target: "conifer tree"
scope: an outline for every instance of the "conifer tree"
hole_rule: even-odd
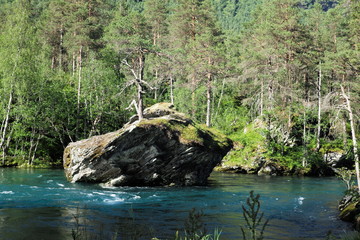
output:
[[[144,74],[147,57],[152,51],[153,45],[150,26],[148,24],[144,16],[140,13],[136,11],[130,11],[121,5],[121,9],[119,10],[108,28],[106,38],[109,48],[113,49],[118,56],[120,60],[119,64],[123,66],[128,74],[128,86],[135,85],[137,89],[137,97],[132,102],[135,106],[140,121],[143,117],[144,99],[145,87],[149,85],[144,79]]]

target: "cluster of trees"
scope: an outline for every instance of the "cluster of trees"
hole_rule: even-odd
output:
[[[250,160],[252,155],[260,153],[256,150],[261,142],[266,142],[264,153],[268,157],[281,161],[290,159],[291,163],[306,166],[310,155],[314,152],[323,152],[337,148],[345,151],[352,148],[351,133],[356,141],[359,106],[358,102],[360,61],[359,0],[320,1],[274,0],[267,1],[229,0],[48,0],[9,0],[0,2],[0,154],[3,162],[49,163],[59,161],[64,147],[70,142],[120,128],[136,110],[141,119],[143,108],[156,102],[164,101],[173,102],[178,109],[192,116],[196,121],[218,128],[239,142],[242,150],[246,155],[236,156]]]

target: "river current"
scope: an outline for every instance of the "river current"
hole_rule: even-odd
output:
[[[244,225],[241,207],[245,203],[250,191],[254,190],[255,194],[260,194],[261,210],[266,218],[270,219],[264,235],[266,239],[325,239],[329,231],[335,236],[339,236],[350,230],[350,226],[338,219],[337,204],[344,190],[344,185],[338,178],[282,177],[261,177],[254,175],[242,175],[219,173],[212,173],[208,186],[175,188],[157,187],[137,187],[103,188],[97,185],[67,183],[62,170],[0,169],[0,240],[35,239],[47,239],[54,240],[73,239],[75,234],[82,235],[79,239],[150,239],[154,237],[161,239],[173,239],[176,231],[184,228],[184,222],[192,208],[203,212],[202,220],[210,234],[216,227],[222,230],[221,239],[242,239],[240,225]]]

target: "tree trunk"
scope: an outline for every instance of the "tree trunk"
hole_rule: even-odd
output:
[[[82,47],[83,49],[82,45],[79,50],[78,62],[77,67],[78,65],[78,76],[77,93],[77,114],[76,131],[76,138],[79,139],[80,118],[80,103],[81,91],[82,73]]]
[[[143,119],[143,108],[144,110],[143,101],[143,87],[142,83],[144,75],[145,57],[145,56],[143,53],[140,57],[139,55],[139,64],[138,75],[136,80],[137,86],[137,113],[140,121],[141,120]]]
[[[216,120],[217,118],[217,117],[221,104],[222,99],[224,94],[225,81],[225,77],[224,79],[223,77],[222,86],[219,99],[217,104],[217,108],[214,116],[215,118]]]
[[[260,116],[264,115],[263,114],[264,104],[263,105],[264,91],[264,81],[262,77],[261,80],[261,85],[260,100]]]
[[[274,109],[273,108],[273,101],[274,97],[273,99],[274,92],[273,79],[271,76],[270,79],[268,86],[268,105],[267,109],[270,110]]]
[[[193,119],[195,119],[196,109],[196,92],[195,94],[196,87],[196,83],[195,76],[192,76],[191,87],[191,106],[192,104],[191,115]]]
[[[72,59],[72,76],[75,76],[76,62],[75,52],[74,54],[73,52]]]
[[[348,144],[347,139],[347,132],[346,125],[346,121],[343,117],[342,122],[342,126],[343,134],[342,132],[343,137],[342,135],[343,139],[343,143],[344,149],[347,149]]]
[[[51,69],[54,70],[55,66],[55,56],[52,56],[51,61]]]
[[[208,72],[207,77],[207,92],[206,90],[207,102],[206,119],[206,126],[209,127],[211,126],[211,105],[212,87],[212,76],[211,72]],[[208,61],[208,65],[211,66],[212,64],[211,58],[209,56]]]
[[[357,141],[355,129],[354,119],[352,110],[351,105],[350,95],[348,95],[346,94],[343,86],[341,85],[342,96],[343,96],[346,101],[346,109],[348,112],[349,116],[349,120],[351,129],[352,141],[353,145],[353,149],[355,164],[356,176],[357,180],[358,190],[360,193],[360,176],[359,159]]]
[[[209,73],[208,76],[207,89],[206,93],[207,97],[207,102],[206,119],[206,126],[209,127],[211,126],[211,97],[212,93],[211,80],[211,73]]]
[[[303,123],[303,155],[302,166],[305,168],[307,165],[307,154],[308,156],[307,148],[306,131],[306,127],[307,117],[306,112],[307,108],[306,106],[307,102],[305,102],[303,118],[304,118]]]
[[[49,119],[48,120],[49,122],[57,134],[60,142],[61,142],[62,145],[65,150],[66,145],[63,140],[62,138],[62,134],[61,133],[54,123]]]
[[[27,155],[28,160],[28,164],[31,165],[32,165],[32,157],[31,157],[33,153],[33,149],[35,145],[35,143],[34,142],[36,133],[34,128],[33,127],[32,132],[30,138],[29,144],[30,142],[30,144],[28,152],[28,157]]]
[[[62,56],[63,52],[63,37],[64,33],[63,29],[63,25],[61,23],[60,32],[60,37],[59,52],[59,69],[62,70],[63,60]]]
[[[42,135],[38,134],[38,138],[37,138],[35,146],[33,152],[31,159],[31,165],[32,165],[34,161],[36,156],[36,152],[39,144],[40,138],[41,140],[41,136]]]
[[[171,104],[174,104],[174,100],[173,87],[174,81],[173,83],[173,78],[174,77],[170,76],[170,98]]]
[[[138,78],[137,80],[137,112],[139,120],[142,120],[143,118],[143,94],[142,85]]]
[[[1,127],[1,132],[0,147],[3,151],[3,157],[2,162],[4,166],[5,163],[5,150],[4,146],[6,134],[9,122],[9,118],[11,109],[12,100],[13,96],[12,89],[11,87],[9,98],[8,105],[6,110],[6,114],[5,118]]]
[[[318,118],[317,131],[316,140],[317,144],[316,147],[316,151],[319,151],[320,147],[320,143],[321,125],[321,96],[322,78],[321,63],[320,61],[319,69],[319,73],[317,86],[318,102]]]

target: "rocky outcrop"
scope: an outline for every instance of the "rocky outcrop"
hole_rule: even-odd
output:
[[[260,169],[257,174],[260,176],[269,175],[273,176],[284,175],[285,170],[283,169],[285,168],[279,165],[274,162],[270,161],[266,161],[268,162],[263,163],[262,167]]]
[[[63,160],[66,177],[73,182],[80,182],[103,183],[110,186],[148,186],[171,185],[203,185],[214,168],[232,147],[232,142],[221,134],[203,126],[196,124],[183,114],[176,112],[170,104],[163,103],[144,110],[144,119],[140,121],[135,117],[120,130],[69,144],[65,150]]]
[[[344,221],[353,223],[354,228],[358,231],[360,230],[360,203],[359,196],[357,190],[352,190],[346,194],[340,202],[338,207],[340,211],[339,218]]]

